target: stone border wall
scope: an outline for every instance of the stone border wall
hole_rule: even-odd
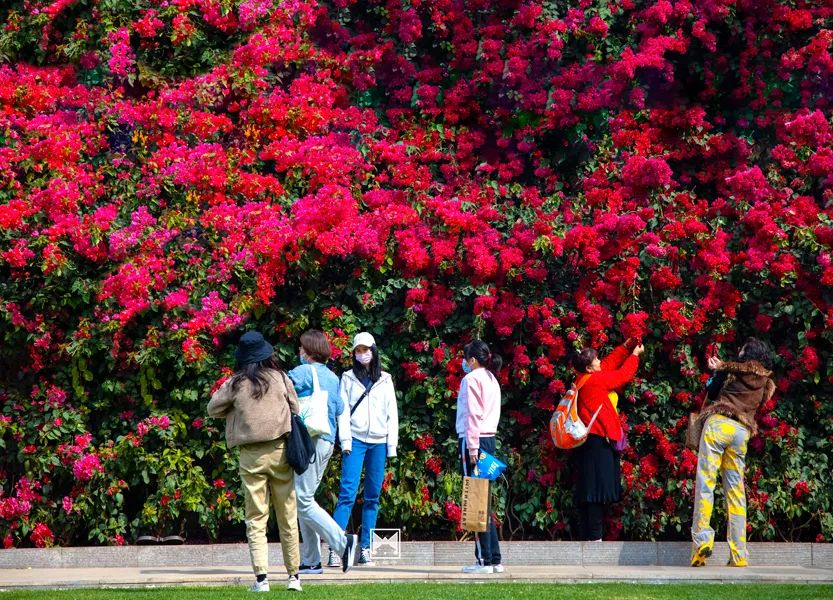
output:
[[[160,546],[84,547],[0,550],[0,568],[99,568],[116,567],[249,566],[248,546],[243,543],[232,544]],[[502,542],[503,563],[509,566],[592,566],[611,565],[634,566],[687,566],[690,556],[690,543],[684,542]],[[833,569],[833,544],[760,542],[749,544],[750,564],[757,566],[788,566]],[[465,565],[474,561],[474,542],[402,542],[399,560],[376,560],[379,565],[431,566],[436,565]],[[710,563],[714,565],[726,564],[730,555],[726,542],[716,544]],[[280,544],[269,544],[269,560],[272,565],[282,565]]]

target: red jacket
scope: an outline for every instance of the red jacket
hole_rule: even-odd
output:
[[[633,379],[639,364],[639,359],[635,356],[624,345],[616,348],[613,352],[601,361],[601,371],[592,373],[587,377],[579,391],[578,410],[579,416],[585,424],[589,423],[598,407],[602,406],[596,421],[590,429],[591,433],[617,441],[621,438],[622,432],[619,417],[608,397],[610,392],[622,387]],[[584,374],[577,373],[576,378],[577,383]]]

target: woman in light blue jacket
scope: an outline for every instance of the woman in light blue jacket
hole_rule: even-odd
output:
[[[380,495],[385,474],[386,458],[395,457],[398,443],[398,412],[394,386],[390,374],[381,371],[378,352],[374,338],[370,333],[363,332],[356,335],[353,342],[353,368],[342,375],[340,387],[340,395],[344,404],[344,410],[339,419],[339,439],[343,453],[341,483],[339,498],[333,517],[342,528],[346,527],[351,514],[364,468],[364,490],[360,541],[361,547],[358,565],[370,564],[372,560],[370,552],[370,532],[376,525]]]
[[[343,402],[339,395],[339,379],[325,364],[331,354],[331,347],[326,337],[321,331],[306,331],[300,338],[299,357],[301,364],[287,374],[292,381],[301,403],[306,399],[324,402],[321,394],[314,396],[316,389],[326,393],[326,407],[329,430],[314,437],[316,452],[315,459],[303,474],[295,476],[295,484],[298,517],[302,539],[300,574],[323,574],[320,551],[320,538],[324,538],[330,546],[331,551],[342,556],[341,566],[345,573],[353,566],[357,541],[357,535],[348,535],[315,500],[316,491],[323,477],[333,452],[336,427],[336,420],[343,412]],[[325,410],[324,406],[318,406],[318,410]]]

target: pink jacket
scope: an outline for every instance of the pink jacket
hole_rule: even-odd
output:
[[[491,372],[484,368],[477,368],[466,376],[461,384],[465,391],[458,400],[457,415],[457,436],[466,438],[466,447],[472,449],[479,449],[479,437],[495,436],[500,417],[501,405],[501,397],[500,386],[497,380]]]

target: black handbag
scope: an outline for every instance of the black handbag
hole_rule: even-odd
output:
[[[291,428],[288,436],[286,445],[287,461],[297,475],[302,475],[316,459],[315,444],[308,432],[300,415],[291,413]],[[287,380],[286,376],[281,371],[281,375],[285,386],[292,385]],[[287,404],[289,405],[288,397]]]
[[[307,470],[310,464],[314,462],[316,457],[315,450],[315,444],[308,432],[300,416],[296,414],[292,414],[291,419],[291,430],[289,434],[286,447],[287,449],[287,461],[292,467],[296,474],[301,475]]]

